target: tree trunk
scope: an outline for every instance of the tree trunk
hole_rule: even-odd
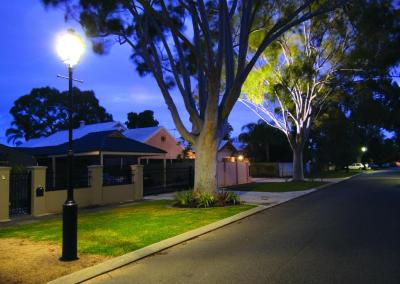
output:
[[[204,129],[198,138],[195,145],[196,156],[195,163],[195,170],[194,191],[205,192],[212,192],[217,190],[217,152],[218,146],[220,139],[216,138],[215,131],[211,131]]]
[[[293,151],[293,181],[304,181],[303,161],[303,151],[302,147],[296,147]]]

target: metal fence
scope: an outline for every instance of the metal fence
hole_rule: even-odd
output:
[[[61,170],[53,172],[51,169],[47,169],[46,174],[46,191],[50,191],[63,190],[67,189],[67,185],[68,177],[66,170],[61,171]],[[87,169],[80,170],[74,170],[72,174],[72,182],[74,188],[85,188],[90,187],[90,178],[89,173]]]
[[[30,214],[31,208],[31,172],[26,172],[16,173],[12,171],[10,175],[10,193],[9,200],[10,204],[9,211],[10,216],[25,214]]]
[[[146,195],[157,194],[178,191],[182,190],[186,190],[193,187],[194,181],[194,167],[167,167],[165,170],[161,168],[151,168],[145,166],[143,172],[143,194]]]
[[[104,167],[103,170],[103,186],[131,184],[133,183],[133,175],[132,170],[129,166],[120,168],[122,167],[116,166],[118,167]]]

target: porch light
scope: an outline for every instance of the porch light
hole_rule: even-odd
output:
[[[244,156],[242,155],[240,155],[237,157],[238,161],[243,161],[244,160]]]

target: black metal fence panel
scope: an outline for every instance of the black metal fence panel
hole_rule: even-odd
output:
[[[10,216],[30,214],[31,210],[31,172],[15,173],[11,170],[10,179],[10,188],[9,203],[10,201],[9,214]]]
[[[67,189],[67,180],[68,178],[66,170],[57,170],[55,173],[51,170],[47,169],[46,174],[46,191],[50,191],[65,190]],[[90,178],[88,170],[74,170],[72,174],[73,186],[75,188],[86,188],[90,187]]]
[[[186,190],[193,187],[194,179],[194,174],[193,167],[178,167],[168,166],[165,170],[162,168],[145,167],[143,171],[143,194],[147,195],[165,193],[177,191]]]
[[[103,186],[131,184],[133,183],[133,177],[132,168],[131,170],[130,166],[124,167],[115,166],[117,167],[104,167],[103,170]]]

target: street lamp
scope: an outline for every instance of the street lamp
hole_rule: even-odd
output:
[[[67,261],[76,260],[77,258],[77,224],[78,204],[74,201],[73,180],[72,170],[73,168],[72,129],[73,129],[72,120],[73,94],[72,96],[73,68],[79,61],[84,51],[85,46],[81,37],[71,29],[68,29],[68,31],[57,38],[57,43],[56,50],[62,61],[67,65],[69,86],[68,93],[69,98],[68,113],[68,141],[67,164],[67,198],[63,206],[63,239],[61,260]]]
[[[361,149],[362,154],[361,159],[361,161],[363,165],[363,169],[366,170],[366,165],[363,163],[364,157],[365,152],[368,150],[366,146],[362,146]]]

